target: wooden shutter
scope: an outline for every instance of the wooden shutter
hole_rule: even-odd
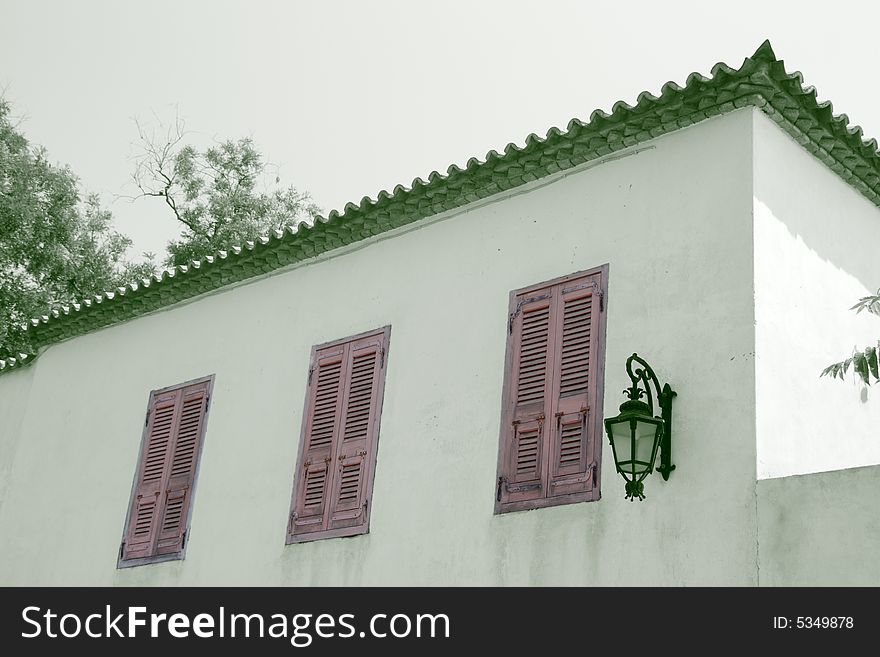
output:
[[[148,412],[147,427],[133,502],[130,513],[128,531],[124,542],[123,559],[131,559],[150,556],[153,554],[162,502],[162,496],[168,459],[173,439],[174,429],[177,423],[177,407],[181,391],[173,390],[154,397]]]
[[[603,359],[605,267],[513,292],[511,296],[498,474],[496,485],[496,512],[532,508],[550,504],[596,498],[601,419],[601,367]]]
[[[334,345],[317,352],[309,374],[309,386],[306,416],[306,427],[303,438],[305,444],[294,496],[294,506],[288,533],[297,534],[320,531],[326,528],[326,514],[329,486],[332,473],[330,468],[336,453],[344,384],[345,345]]]
[[[165,389],[152,393],[147,416],[145,434],[127,526],[120,555],[123,562],[167,555],[179,555],[183,550],[192,495],[204,428],[211,378],[180,387]]]
[[[176,553],[182,550],[200,446],[203,423],[207,408],[207,382],[185,388],[181,391],[180,414],[166,480],[164,505],[158,530],[156,554]]]
[[[548,442],[547,421],[551,411],[552,387],[552,372],[555,332],[555,321],[552,288],[518,296],[511,320],[512,363],[510,380],[511,386],[510,402],[511,406],[504,429],[507,434],[504,438],[504,472],[500,486],[500,500],[504,503],[537,499],[545,496],[545,481],[544,473]]]
[[[372,481],[372,444],[375,438],[378,421],[377,411],[379,391],[381,382],[384,333],[352,342],[347,345],[347,360],[342,419],[338,441],[331,511],[329,515],[328,529],[357,526],[365,522],[367,502],[366,482]]]
[[[550,433],[549,496],[563,495],[591,490],[593,486],[593,464],[595,457],[595,445],[602,436],[594,434],[593,416],[596,411],[596,344],[598,332],[594,327],[594,319],[600,315],[600,279],[599,274],[560,285],[557,304],[556,343],[560,347],[556,350],[553,376],[553,419]]]
[[[370,498],[374,474],[389,328],[314,348],[299,465],[297,469],[288,534],[288,542],[362,533],[368,530]]]

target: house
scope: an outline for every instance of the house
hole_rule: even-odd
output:
[[[0,579],[3,585],[710,585],[880,584],[880,524],[873,502],[880,479],[880,404],[872,392],[818,377],[824,366],[876,337],[876,320],[847,309],[880,283],[880,158],[877,147],[783,66],[766,42],[736,70],[725,65],[624,104],[485,156],[347,206],[310,226],[301,225],[38,318],[27,328],[38,350],[3,364],[0,383]],[[644,501],[628,499],[601,421],[616,415],[630,381],[624,364],[635,351],[676,391],[669,479],[655,472],[644,480]]]

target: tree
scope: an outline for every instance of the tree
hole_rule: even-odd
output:
[[[51,309],[119,286],[130,280],[150,274],[154,267],[149,263],[134,265],[125,260],[125,252],[131,243],[128,238],[112,229],[112,214],[101,207],[97,195],[83,195],[77,178],[67,166],[52,165],[44,148],[30,144],[11,119],[9,103],[0,97],[0,358],[33,351],[23,327],[29,319],[44,314]]]
[[[880,356],[880,340],[876,346],[869,346],[861,351],[855,351],[851,357],[831,365],[824,369],[820,376],[828,376],[843,379],[851,365],[856,376],[866,385],[870,385],[872,381],[880,381],[880,367],[878,363],[878,356]],[[858,313],[865,311],[880,316],[880,289],[876,295],[871,295],[861,298],[851,309]]]
[[[273,185],[264,185],[268,166],[251,138],[226,139],[202,151],[185,143],[186,135],[182,120],[178,119],[162,134],[146,130],[136,121],[139,136],[132,179],[139,192],[134,198],[157,198],[162,200],[182,228],[179,238],[169,243],[164,264],[168,266],[180,265],[260,236],[300,221],[311,222],[320,212],[308,193],[298,191],[292,186],[284,188],[279,186],[280,178],[275,176]]]

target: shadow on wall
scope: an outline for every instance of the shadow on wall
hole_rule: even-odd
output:
[[[880,244],[880,208],[844,181],[816,158],[794,142],[764,115],[756,112],[755,136],[756,140],[755,189],[756,204],[763,204],[787,229],[791,237],[799,240],[823,260],[857,280],[867,293],[880,289],[880,260],[877,256],[877,249]],[[843,298],[838,301],[841,308],[848,309],[857,299]],[[783,262],[801,268],[799,263]],[[804,286],[812,282],[804,279]]]

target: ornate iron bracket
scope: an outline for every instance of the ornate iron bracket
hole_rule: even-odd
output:
[[[647,394],[647,401],[651,414],[654,415],[654,398],[650,384],[653,384],[664,425],[660,443],[660,464],[656,469],[662,476],[664,480],[668,480],[670,474],[676,467],[671,461],[672,409],[672,400],[677,394],[668,383],[661,387],[657,378],[649,364],[634,352],[626,361],[626,371],[632,382],[632,386],[624,391],[630,400],[639,400]],[[634,362],[641,366],[633,369]],[[640,381],[644,387],[643,391],[639,386]]]

